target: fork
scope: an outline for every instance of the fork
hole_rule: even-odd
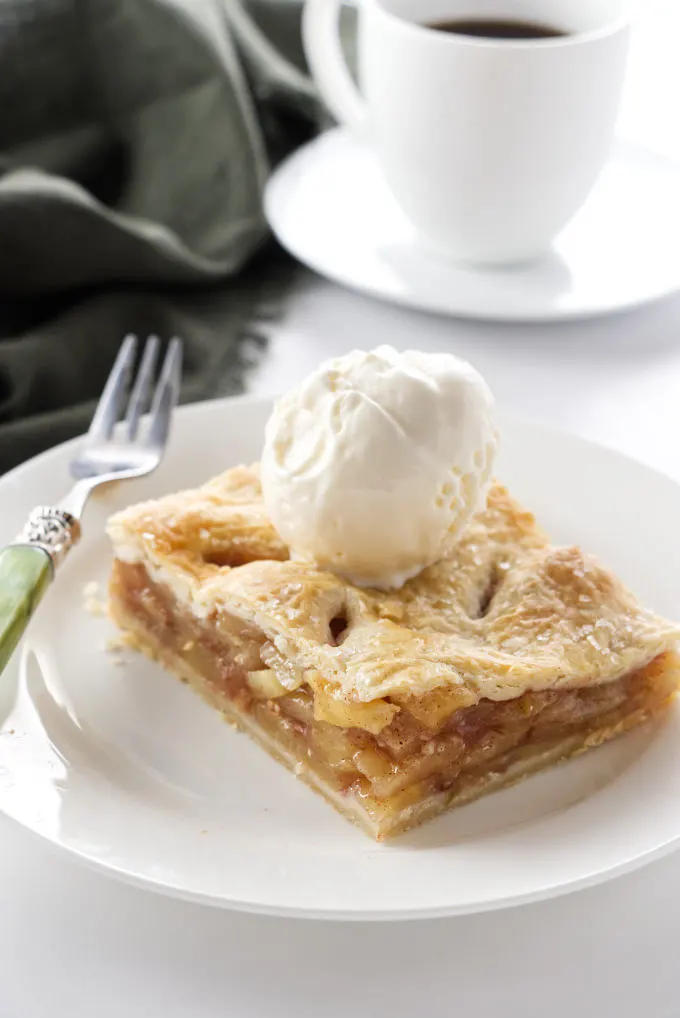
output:
[[[130,335],[123,342],[102,393],[85,440],[78,454],[69,462],[70,473],[76,482],[64,499],[55,506],[41,506],[34,509],[17,538],[0,552],[0,673],[4,669],[61,562],[80,538],[82,514],[89,497],[96,488],[108,482],[140,477],[151,473],[161,461],[168,438],[172,414],[178,398],[181,374],[182,344],[178,338],[170,340],[155,389],[153,385],[160,343],[157,336],[147,338],[130,394],[123,422],[117,427],[132,378],[138,343],[136,336]],[[141,419],[150,404],[148,420]]]

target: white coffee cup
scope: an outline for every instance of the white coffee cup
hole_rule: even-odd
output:
[[[355,86],[344,61],[338,34],[339,0],[307,0],[303,17],[304,44],[311,72],[326,103],[339,121],[354,130],[375,152],[391,190],[425,246],[448,257],[486,265],[538,258],[583,204],[606,161],[615,128],[625,70],[629,31],[624,5],[620,0],[359,0],[358,68],[360,91]],[[561,36],[521,40],[476,37],[437,30],[427,25],[459,19],[504,19],[544,24],[567,33]]]

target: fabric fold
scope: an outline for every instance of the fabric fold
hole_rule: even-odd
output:
[[[56,442],[82,432],[119,343],[127,332],[181,335],[187,347],[183,400],[235,391],[242,380],[237,346],[249,343],[248,324],[257,320],[260,290],[284,299],[292,270],[277,252],[257,253],[269,243],[261,196],[271,165],[314,132],[320,116],[313,88],[289,42],[299,37],[300,5],[286,0],[261,0],[250,8],[236,0],[4,0],[0,8],[0,247],[0,472]]]

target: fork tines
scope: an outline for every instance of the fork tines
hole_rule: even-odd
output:
[[[167,438],[172,412],[178,400],[181,376],[182,342],[177,338],[170,339],[152,398],[152,391],[160,344],[159,338],[153,334],[146,341],[127,405],[123,439],[130,441],[135,440],[139,431],[141,417],[151,405],[148,428],[142,441],[146,444],[163,446]],[[122,414],[131,380],[139,343],[135,335],[128,335],[122,343],[96,409],[88,434],[88,443],[102,443],[110,440],[115,426]]]

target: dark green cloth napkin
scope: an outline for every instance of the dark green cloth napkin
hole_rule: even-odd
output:
[[[257,322],[268,316],[286,291],[293,267],[269,242],[260,199],[270,166],[314,131],[319,115],[313,90],[303,70],[299,36],[300,5],[292,0],[59,0],[1,0],[0,11],[0,472],[84,429],[119,344],[126,333],[180,335],[186,343],[184,400],[234,392],[257,341]]]

